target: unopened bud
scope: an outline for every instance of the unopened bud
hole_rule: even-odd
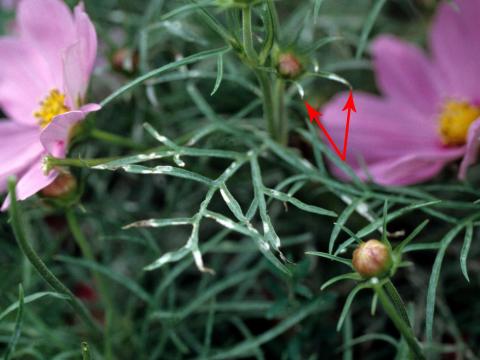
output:
[[[390,250],[387,245],[378,240],[373,239],[361,244],[353,253],[352,264],[354,268],[363,278],[382,277],[388,274],[392,266],[393,261],[390,252]]]
[[[76,190],[77,186],[77,182],[75,178],[69,173],[61,173],[51,184],[44,188],[41,192],[42,195],[48,198],[64,198],[68,197]]]
[[[283,53],[278,56],[278,61],[277,68],[278,72],[283,78],[290,79],[294,79],[298,77],[303,73],[304,69],[303,65],[299,58],[294,54],[290,52],[286,52],[288,53]]]
[[[112,57],[112,65],[115,70],[120,72],[131,73],[136,72],[138,68],[139,62],[139,56],[137,51],[133,51],[127,48],[123,48],[116,50]]]

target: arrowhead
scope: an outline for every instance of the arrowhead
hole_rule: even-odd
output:
[[[343,109],[341,110],[343,111],[347,110],[351,111],[356,112],[356,109],[353,96],[353,92],[351,90],[349,96],[349,97]]]
[[[314,109],[309,103],[305,101],[305,105],[308,112],[309,117],[311,122],[315,121],[313,120],[320,117],[321,115],[321,113],[317,110]]]

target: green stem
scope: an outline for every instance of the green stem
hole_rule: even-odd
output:
[[[108,162],[120,159],[120,157],[110,157],[106,158],[86,159],[62,158],[56,158],[48,155],[45,159],[46,163],[46,167],[48,171],[56,167],[71,167],[88,168],[107,163]],[[181,145],[186,144],[195,133],[195,131],[192,131],[181,136],[177,139],[177,143]],[[156,151],[160,151],[168,149],[168,146],[164,145],[146,149],[142,152],[138,152],[138,154],[155,152]]]
[[[275,82],[274,101],[274,116],[276,120],[276,126],[278,130],[278,140],[280,144],[285,145],[288,143],[288,130],[289,130],[287,113],[285,105],[285,82],[283,79],[277,78]]]
[[[95,139],[112,144],[132,149],[137,150],[145,150],[145,146],[141,145],[130,139],[98,129],[92,129],[90,132],[90,136]]]
[[[77,217],[73,208],[69,208],[66,212],[67,221],[71,232],[82,253],[83,257],[89,261],[95,262],[95,257],[92,249],[90,245],[82,232],[78,223]],[[94,280],[99,290],[101,300],[104,306],[106,314],[106,319],[108,320],[112,317],[108,314],[112,311],[112,304],[107,287],[103,278],[97,271],[93,271]],[[106,321],[105,332],[105,359],[113,359],[112,348],[109,335],[111,331],[110,322],[111,321]]]
[[[262,72],[257,70],[255,73],[260,83],[263,96],[263,108],[264,118],[266,122],[267,128],[270,135],[274,140],[278,140],[277,130],[276,125],[274,107],[274,101],[272,87],[270,77],[266,74]]]
[[[278,85],[275,85],[275,89],[270,75],[258,69],[258,64],[264,62],[268,55],[264,53],[259,60],[253,44],[252,19],[252,10],[251,6],[245,6],[242,10],[243,49],[246,58],[245,63],[252,68],[260,84],[263,96],[263,112],[269,134],[273,139],[282,144],[286,143],[288,127],[283,119],[284,111],[284,85],[282,79]],[[271,33],[271,43],[276,36],[275,31],[276,27],[272,26]],[[272,22],[276,21],[272,14]],[[273,4],[270,4],[271,7],[275,10]]]
[[[24,254],[43,279],[55,290],[59,293],[66,296],[67,300],[81,319],[98,335],[102,335],[102,331],[98,323],[93,318],[86,308],[83,303],[78,300],[74,295],[48,268],[28,242],[22,223],[21,215],[16,196],[16,182],[14,179],[10,179],[8,183],[8,188],[11,204],[10,202],[9,211],[11,223],[15,237],[20,248]]]
[[[87,159],[62,158],[50,157],[52,156],[48,156],[45,158],[47,170],[50,170],[56,167],[63,167],[61,166],[71,167],[88,168],[103,164],[118,159],[118,157]]]
[[[412,329],[402,318],[396,308],[392,303],[390,298],[385,292],[382,285],[378,284],[373,287],[385,311],[404,338],[415,357],[414,359],[425,360],[425,357],[421,348],[414,334]]]
[[[252,15],[251,6],[245,6],[242,10],[242,22],[243,42],[244,50],[248,60],[253,64],[256,64],[258,61],[256,52],[253,45],[252,19]]]

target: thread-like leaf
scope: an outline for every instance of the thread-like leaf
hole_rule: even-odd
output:
[[[334,227],[331,233],[329,243],[329,253],[333,252],[334,245],[337,238],[342,228],[361,202],[365,201],[365,198],[358,198],[350,203],[339,216],[334,225]]]
[[[24,304],[26,304],[31,303],[45,297],[51,297],[64,300],[66,300],[69,298],[67,296],[54,292],[39,292],[27,296],[23,298]],[[18,309],[19,305],[19,301],[16,301],[16,302],[12,304],[0,314],[0,321],[1,321],[7,316],[14,311]]]
[[[346,273],[348,274],[343,274],[332,278],[327,281],[321,286],[321,290],[323,290],[339,281],[344,280],[351,280],[360,281],[362,280],[361,276],[357,273]]]
[[[451,229],[442,239],[440,247],[437,252],[433,266],[428,286],[426,304],[426,317],[425,321],[426,331],[426,336],[427,344],[431,344],[433,340],[433,329],[436,295],[442,263],[447,249],[450,244],[461,230],[472,220],[467,219]]]
[[[19,292],[18,309],[13,334],[7,346],[3,359],[5,360],[9,360],[14,352],[19,339],[20,338],[23,321],[24,307],[24,293],[22,285],[20,283],[19,288]]]
[[[309,251],[305,253],[308,255],[310,255],[319,256],[330,260],[339,262],[344,264],[350,267],[352,267],[352,263],[351,260],[327,253],[315,251]]]
[[[427,202],[424,202],[412,204],[391,213],[386,217],[386,221],[389,222],[410,212],[421,208],[433,205],[440,203],[440,201],[431,201]],[[356,233],[357,237],[362,238],[368,235],[374,231],[379,229],[380,225],[381,227],[385,219],[381,218],[374,221]],[[335,254],[339,254],[356,240],[352,237],[348,239],[339,246]]]
[[[460,259],[461,269],[463,274],[465,278],[469,283],[469,279],[467,265],[467,259],[471,244],[473,236],[473,226],[472,224],[468,224],[466,228],[466,231],[463,245],[461,251]]]
[[[114,100],[128,91],[150,79],[155,77],[163,73],[180,67],[189,64],[225,53],[229,51],[231,47],[224,47],[216,49],[209,50],[198,53],[184,58],[151,71],[146,74],[139,77],[127,84],[119,88],[106,98],[100,103],[103,108],[105,106]]]
[[[219,88],[223,78],[223,74],[224,70],[223,65],[223,54],[219,54],[217,60],[217,76],[216,78],[214,87],[211,93],[209,94],[212,96],[216,93]]]
[[[365,23],[357,46],[357,50],[355,56],[357,60],[361,58],[368,41],[368,37],[381,10],[385,4],[387,0],[378,0],[373,6],[371,11],[368,16]]]
[[[351,291],[348,296],[346,300],[337,324],[337,331],[340,331],[342,327],[346,317],[348,314],[350,310],[353,300],[360,290],[370,287],[370,285],[368,284],[359,284],[353,289]]]

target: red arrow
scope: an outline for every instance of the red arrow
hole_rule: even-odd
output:
[[[346,160],[346,156],[348,145],[349,129],[350,125],[351,111],[356,112],[356,109],[353,97],[352,91],[351,90],[348,99],[342,111],[348,111],[347,115],[347,119],[343,147],[343,151],[341,152],[327,130],[320,121],[321,113],[313,108],[308,102],[304,102],[311,122],[316,121],[316,122],[327,138],[335,151],[340,158],[344,161]]]
[[[345,161],[348,144],[349,129],[350,125],[351,111],[356,112],[356,109],[353,97],[353,93],[354,92],[350,91],[348,100],[347,101],[342,111],[348,111],[347,118],[346,129],[345,131],[344,144],[342,156],[342,160]]]

